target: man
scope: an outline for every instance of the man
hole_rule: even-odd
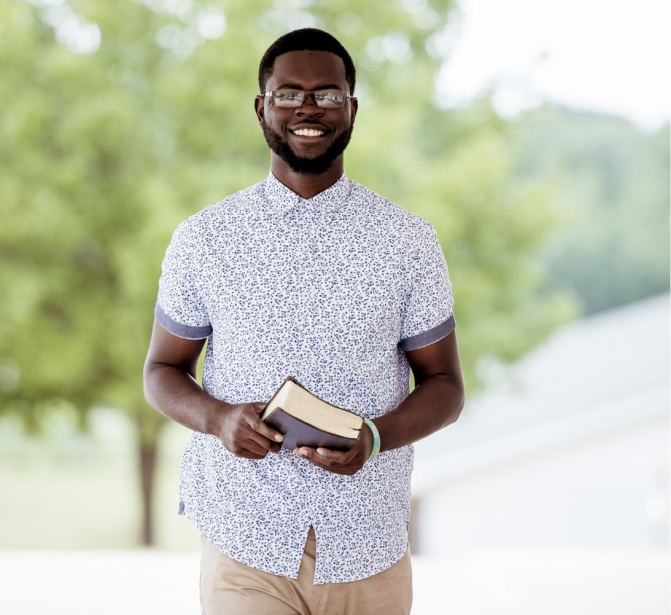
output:
[[[178,226],[164,259],[152,339],[145,370],[145,397],[154,408],[194,431],[183,456],[179,508],[202,533],[201,603],[205,614],[408,614],[412,599],[410,563],[407,546],[413,443],[456,420],[463,406],[464,390],[454,329],[453,302],[446,264],[432,225],[345,177],[343,159],[357,113],[354,64],[337,39],[319,30],[304,28],[279,38],[260,61],[256,115],[272,153],[269,178],[204,209]],[[263,407],[288,375],[323,399],[368,420],[357,443],[347,452],[302,447],[293,451],[281,447],[282,436],[259,419]],[[196,366],[206,338],[202,390],[196,380]],[[409,368],[418,386],[409,394]]]

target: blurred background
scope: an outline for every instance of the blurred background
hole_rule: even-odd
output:
[[[345,162],[348,176],[434,223],[453,281],[460,350],[470,396],[460,421],[416,446],[411,535],[415,590],[414,614],[669,614],[669,129],[670,7],[664,0],[508,0],[273,0],[114,0],[1,0],[0,5],[0,580],[0,613],[111,613],[198,613],[198,533],[177,511],[178,463],[189,432],[150,409],[143,399],[141,373],[150,335],[161,261],[175,226],[189,215],[267,176],[270,156],[253,111],[259,59],[276,37],[295,28],[318,26],[337,36],[355,59],[360,112]]]

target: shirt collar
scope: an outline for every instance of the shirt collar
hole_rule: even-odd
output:
[[[304,199],[279,181],[270,170],[264,187],[266,199],[271,212],[282,216],[301,204],[308,208],[315,208],[323,214],[333,213],[343,205],[346,201],[351,189],[350,183],[344,171],[340,178],[331,186],[310,199]]]

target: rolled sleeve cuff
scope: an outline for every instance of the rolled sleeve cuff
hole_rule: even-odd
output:
[[[401,340],[400,345],[401,350],[406,351],[412,351],[429,345],[440,340],[450,334],[456,328],[456,322],[453,314],[448,319],[439,325],[425,332]]]
[[[211,325],[201,326],[195,326],[185,325],[177,322],[167,315],[157,302],[155,310],[155,317],[161,326],[170,333],[178,337],[186,339],[203,339],[209,337],[213,330]]]

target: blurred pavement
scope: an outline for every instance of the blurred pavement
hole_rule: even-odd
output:
[[[413,556],[414,598],[413,615],[637,615],[669,615],[669,552],[662,550],[589,549],[506,549],[472,549],[458,558],[440,560]],[[52,551],[0,551],[0,612],[4,615],[34,615],[40,613],[56,615],[198,615],[200,611],[198,593],[199,553],[191,551]]]

